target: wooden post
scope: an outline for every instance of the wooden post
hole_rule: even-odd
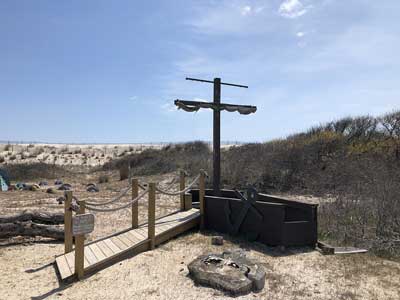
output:
[[[185,211],[192,209],[192,194],[188,193],[185,193]]]
[[[221,151],[220,147],[221,135],[220,129],[221,121],[221,111],[226,110],[230,112],[237,111],[241,114],[255,113],[258,107],[247,105],[239,105],[235,104],[221,103],[221,85],[225,85],[243,88],[248,88],[248,86],[236,84],[221,82],[221,78],[216,78],[212,81],[193,78],[187,78],[185,79],[200,82],[213,83],[213,102],[195,101],[180,100],[178,99],[174,101],[175,105],[179,108],[190,107],[185,111],[194,111],[189,108],[195,108],[195,110],[202,108],[213,108],[213,186],[214,196],[220,196],[220,163],[221,157],[220,155]]]
[[[83,278],[84,274],[84,245],[85,235],[79,235],[75,236],[75,274],[79,280]],[[84,214],[85,212],[85,201],[83,201],[85,200],[79,201],[79,209],[77,214]]]
[[[205,203],[204,197],[205,195],[205,174],[204,170],[200,170],[199,189],[199,195],[200,213],[200,228],[201,230],[204,229],[204,221]]]
[[[65,253],[69,253],[73,250],[73,246],[72,227],[72,211],[71,207],[72,201],[72,191],[67,191],[65,192],[64,211],[64,235]]]
[[[150,239],[150,249],[154,249],[155,247],[155,211],[156,191],[156,184],[154,183],[149,183],[149,192],[148,215],[148,239]]]
[[[85,206],[85,202],[86,201],[83,200],[79,201],[79,209],[77,213],[78,214],[85,214],[86,210]]]
[[[138,203],[137,201],[132,204],[132,227],[133,229],[138,228]],[[132,200],[138,197],[139,184],[137,178],[133,178],[132,181]]]
[[[180,189],[181,191],[185,189],[185,172],[182,170],[180,170]],[[183,193],[181,194],[180,195],[180,210],[183,211],[185,210],[185,194]]]
[[[220,194],[220,109],[214,109],[213,112],[213,186],[214,196],[219,196]],[[213,86],[214,88],[213,99],[214,105],[218,106],[221,102],[221,78],[214,78],[214,82]]]

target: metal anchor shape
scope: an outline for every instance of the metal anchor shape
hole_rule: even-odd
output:
[[[236,190],[234,191],[238,197],[243,203],[244,205],[237,218],[232,224],[231,219],[231,209],[228,201],[226,202],[224,210],[230,228],[231,234],[236,235],[239,231],[240,227],[242,224],[249,210],[252,210],[259,219],[263,221],[263,215],[256,209],[255,204],[257,200],[257,190],[251,186],[247,188],[246,193],[247,199],[240,191]]]

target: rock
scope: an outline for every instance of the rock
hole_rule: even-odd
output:
[[[68,191],[72,189],[72,186],[71,185],[66,183],[67,184],[63,184],[57,189],[60,190]]]
[[[212,246],[213,245],[223,245],[224,240],[222,236],[213,236],[211,239]]]
[[[38,184],[34,184],[30,186],[30,190],[33,191],[39,191],[40,190],[40,186]]]
[[[15,189],[18,190],[24,190],[26,186],[26,184],[24,183],[16,183],[15,185]]]
[[[245,252],[240,250],[238,251],[228,251],[221,254],[209,254],[203,255],[197,258],[188,265],[189,273],[196,283],[213,287],[229,293],[234,296],[250,293],[250,291],[259,291],[265,286],[265,276],[266,274],[262,266],[247,258]]]
[[[32,185],[26,184],[25,184],[23,188],[23,190],[27,190],[28,191],[32,190]]]
[[[53,188],[48,188],[46,191],[46,193],[53,194],[57,193],[56,192]]]
[[[99,188],[94,185],[90,185],[87,187],[87,191],[90,192],[99,192]]]
[[[61,196],[62,197],[60,197],[55,200],[59,203],[57,204],[62,204],[65,200],[65,198]]]
[[[49,183],[45,181],[41,181],[40,183],[39,181],[39,186],[47,186],[48,184]]]
[[[54,184],[57,185],[61,185],[64,183],[60,180],[58,179],[56,180],[55,180]]]

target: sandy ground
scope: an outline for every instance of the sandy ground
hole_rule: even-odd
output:
[[[85,144],[81,145],[77,144],[5,144],[0,143],[0,163],[13,164],[42,162],[44,163],[68,166],[85,166],[92,167],[101,165],[113,159],[127,155],[141,152],[147,149],[160,149],[168,144],[164,143],[138,144],[92,144],[94,145]],[[240,144],[223,144],[220,148],[227,149]]]
[[[210,241],[211,233],[193,231],[167,242],[150,252],[143,253],[107,268],[79,282],[67,285],[59,283],[53,258],[63,252],[63,244],[38,238],[34,239],[17,238],[0,241],[0,299],[176,299],[222,299],[230,298],[219,291],[195,285],[188,276],[187,264],[199,255],[209,252],[220,252],[224,250],[241,248],[247,251],[249,257],[256,259],[265,267],[267,273],[266,284],[263,291],[236,298],[239,299],[400,299],[400,263],[382,259],[369,254],[336,256],[324,256],[310,249],[289,249],[281,253],[278,249],[227,237],[224,246],[211,246]],[[0,215],[17,213],[25,209],[62,212],[62,205],[58,205],[55,199],[60,195],[50,195],[42,191],[14,191],[0,193]],[[127,180],[118,182],[118,175],[109,173],[110,182],[99,185],[101,193],[92,194],[85,192],[85,184],[96,181],[101,173],[82,174],[62,180],[73,185],[75,194],[78,198],[95,197],[103,199],[117,195],[119,190],[127,185]],[[127,209],[113,214],[96,214],[96,230],[87,238],[90,240],[129,227],[131,212]],[[178,197],[162,197],[157,198],[157,215],[161,216],[177,209],[179,201]],[[144,182],[154,180],[165,185],[172,180],[174,174],[143,178]],[[141,222],[146,221],[147,210],[146,201],[141,201],[139,209]]]
[[[87,166],[95,166],[102,165],[110,160],[130,154],[139,153],[146,149],[161,149],[166,144],[98,144],[94,145],[62,144],[0,144],[0,163],[9,163],[9,164],[41,162],[66,166],[72,165]]]

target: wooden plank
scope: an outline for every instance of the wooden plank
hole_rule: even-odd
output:
[[[348,254],[365,253],[369,251],[367,249],[363,249],[354,247],[335,247],[334,250],[334,254]]]
[[[65,257],[71,270],[72,274],[72,276],[75,272],[75,260],[74,262],[75,256],[75,252],[73,252],[75,251],[71,252],[65,255]]]
[[[181,223],[174,221],[176,222],[172,222],[166,223],[162,225],[158,225],[156,228],[156,233],[159,234],[168,230],[169,230],[174,227],[179,225]]]
[[[122,251],[123,250],[119,248],[111,239],[111,238],[107,239],[102,241],[116,254]]]
[[[90,265],[96,264],[98,261],[98,260],[92,251],[89,247],[85,247],[85,253],[84,253]]]
[[[99,245],[98,246],[107,257],[109,257],[115,254],[115,252],[104,242],[106,241],[101,241],[95,244]]]
[[[64,255],[57,257],[56,260],[57,265],[60,275],[61,279],[67,278],[71,276],[73,274]]]
[[[197,217],[192,218],[187,221],[186,221],[171,229],[166,231],[161,234],[157,235],[156,239],[156,243],[157,245],[166,241],[186,231],[199,225],[200,221],[200,217],[198,214]]]
[[[132,241],[127,238],[124,234],[122,234],[118,236],[119,239],[129,247],[133,246],[136,243],[132,243]]]
[[[117,237],[119,236],[116,236],[111,238],[111,241],[122,250],[124,250],[128,248],[128,246],[122,241]]]
[[[139,240],[140,241],[142,241],[146,239],[146,236],[144,236],[137,232],[139,231],[136,230],[130,230],[132,231],[127,232],[135,238]]]
[[[124,232],[110,238],[95,241],[85,247],[85,275],[113,263],[147,250],[151,249],[151,245],[147,238],[147,226],[142,225],[140,228]],[[156,227],[157,233],[155,237],[155,246],[186,231],[194,227],[199,225],[200,219],[200,215],[199,211],[195,209],[160,218]],[[60,271],[61,279],[69,278],[74,272],[74,258],[75,254],[74,251],[56,258],[57,265]],[[61,264],[64,258],[64,265]]]
[[[130,231],[123,234],[127,237],[125,238],[127,238],[131,241],[132,245],[139,243],[139,242],[143,241],[143,238],[139,235],[140,236],[133,235]]]
[[[90,265],[90,264],[87,258],[85,256],[84,259],[84,269],[88,268]]]
[[[146,242],[142,242],[135,245],[135,246],[120,252],[120,253],[116,254],[113,256],[96,264],[91,266],[84,272],[88,273],[93,273],[96,271],[111,265],[122,260],[133,256],[145,251],[149,250],[149,243],[147,240]]]
[[[143,228],[144,227],[140,228],[139,228],[135,230],[135,232],[141,235],[146,239],[148,238],[148,236],[147,227]]]
[[[97,243],[95,244],[93,244],[87,247],[90,248],[96,257],[98,262],[99,261],[100,261],[107,258],[107,257],[101,250],[98,246]]]

